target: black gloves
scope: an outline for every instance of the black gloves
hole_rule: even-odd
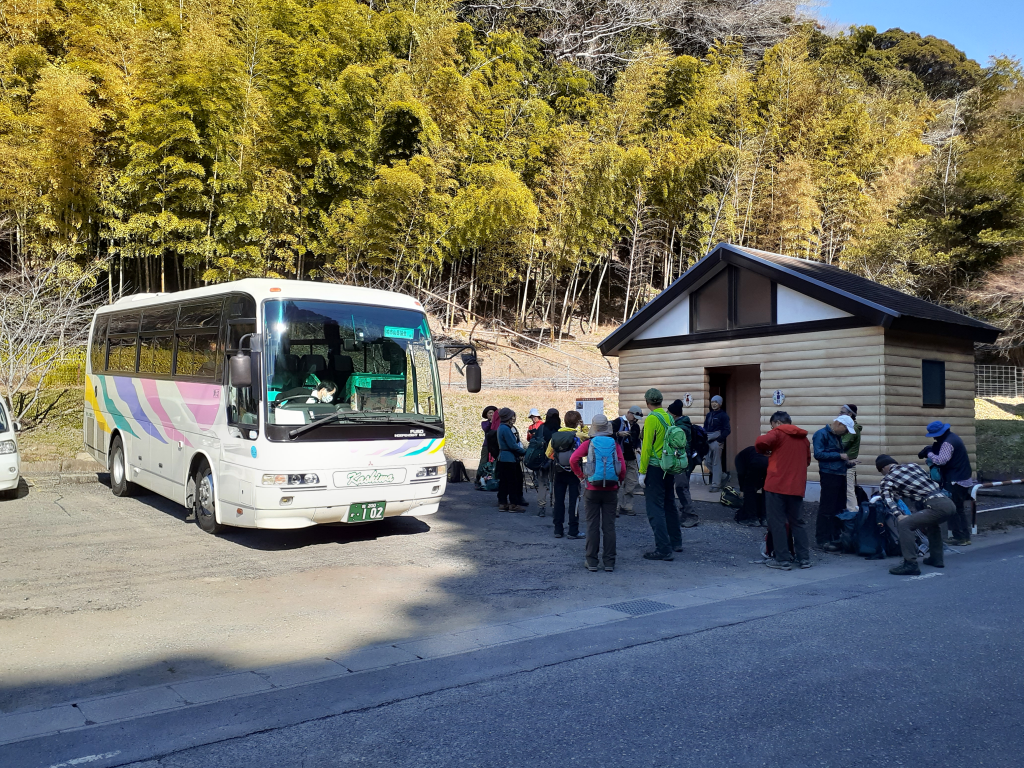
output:
[[[931,450],[932,446],[927,446],[921,450],[918,454],[918,459],[926,459],[928,454]]]

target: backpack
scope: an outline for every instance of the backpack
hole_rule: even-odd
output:
[[[688,467],[686,438],[684,430],[680,427],[667,422],[660,413],[654,412],[654,414],[665,428],[662,452],[659,458],[659,466],[665,474],[680,474]]]
[[[546,448],[545,441],[543,437],[542,431],[538,429],[530,441],[523,459],[524,464],[526,468],[535,471],[543,471],[548,469],[551,463],[545,454]]]
[[[449,483],[469,482],[469,477],[463,462],[459,460],[454,460],[448,468],[447,479]]]
[[[689,447],[690,455],[693,465],[700,465],[709,452],[709,445],[706,431],[701,425],[693,424],[691,427],[691,442]]]
[[[564,431],[560,431],[552,435],[550,443],[552,447],[555,461],[554,465],[555,471],[572,473],[570,462],[571,456],[580,443],[575,431],[570,432]]]
[[[743,496],[730,486],[724,486],[721,491],[720,499],[720,503],[724,506],[737,509],[743,506]]]
[[[589,484],[605,486],[609,483],[618,483],[619,476],[623,469],[618,458],[617,447],[614,438],[606,435],[602,435],[592,438],[589,442],[587,465],[592,472],[588,479]]]

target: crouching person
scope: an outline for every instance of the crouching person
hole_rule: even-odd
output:
[[[899,540],[904,563],[890,569],[890,573],[896,575],[919,575],[920,571],[917,559],[917,546],[914,532],[921,529],[929,541],[929,557],[922,562],[927,565],[940,568],[944,567],[943,544],[939,525],[954,515],[956,509],[953,501],[941,493],[940,487],[920,465],[914,463],[900,464],[892,457],[884,454],[876,457],[876,469],[884,475],[880,483],[880,494],[883,502],[896,517]],[[923,503],[924,509],[910,515],[901,515],[898,505],[900,497]]]
[[[586,528],[585,563],[589,571],[598,571],[598,566],[602,534],[604,539],[603,560],[604,571],[613,572],[616,556],[616,538],[615,523],[619,484],[626,477],[626,465],[622,450],[612,435],[612,426],[605,415],[599,414],[592,419],[588,440],[582,443],[572,454],[570,464],[575,475],[585,482],[584,503]],[[585,456],[587,462],[585,474],[582,462]]]

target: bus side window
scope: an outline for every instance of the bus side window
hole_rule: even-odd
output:
[[[251,296],[233,295],[228,298],[225,309],[226,333],[226,346],[225,353],[229,356],[235,353],[246,334],[255,333],[256,303]],[[253,428],[258,428],[258,400],[255,394],[260,383],[254,377],[253,386],[241,388],[231,386],[228,380],[228,423],[251,428],[243,431],[243,435],[255,437],[256,432]],[[252,337],[242,345],[247,351]]]
[[[106,352],[108,315],[100,315],[95,320],[90,352],[91,369],[93,374],[103,373],[106,367]]]

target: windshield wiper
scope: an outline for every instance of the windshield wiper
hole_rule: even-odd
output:
[[[358,418],[354,418],[352,413],[340,413],[329,414],[310,423],[289,431],[288,435],[290,439],[294,439],[299,436],[311,430],[324,425],[346,421],[352,423],[361,423],[365,419]]]

